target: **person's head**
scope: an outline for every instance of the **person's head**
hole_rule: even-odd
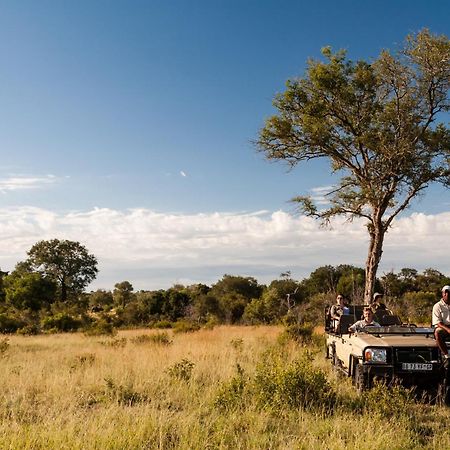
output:
[[[338,294],[336,298],[336,300],[337,304],[343,306],[344,304],[344,297],[340,294]]]
[[[372,322],[374,315],[372,309],[368,307],[365,307],[363,311],[364,320],[366,320],[366,322]]]
[[[442,298],[446,303],[450,304],[450,287],[449,285],[445,285],[442,289]]]
[[[383,298],[383,294],[378,292],[375,292],[373,296],[373,303],[379,302]]]

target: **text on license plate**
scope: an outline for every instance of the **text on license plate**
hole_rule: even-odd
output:
[[[424,371],[431,371],[432,369],[432,364],[424,363],[402,363],[402,370]]]

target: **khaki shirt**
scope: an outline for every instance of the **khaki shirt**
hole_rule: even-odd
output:
[[[450,305],[446,304],[442,298],[440,301],[436,303],[433,307],[432,314],[432,325],[435,326],[440,322],[441,322],[445,325],[449,325],[450,327]]]
[[[367,320],[363,319],[356,322],[348,328],[352,332],[357,332],[362,331],[367,327],[380,327],[380,324],[374,321],[370,322],[370,323],[365,321]]]

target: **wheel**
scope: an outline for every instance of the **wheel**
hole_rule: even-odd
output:
[[[340,366],[340,362],[339,358],[338,358],[335,350],[333,348],[332,359],[332,363],[335,368],[339,368]]]
[[[356,388],[358,392],[362,392],[367,390],[369,387],[368,378],[367,374],[364,373],[363,368],[361,364],[357,364],[355,368],[354,367],[353,380]]]
[[[331,358],[331,362],[334,367],[335,368],[339,367],[339,359],[337,358],[336,351],[334,345],[330,345],[327,350],[327,355],[330,360]]]

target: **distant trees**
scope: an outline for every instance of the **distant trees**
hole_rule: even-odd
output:
[[[316,269],[306,278],[300,281],[292,279],[290,272],[284,273],[267,285],[260,285],[255,278],[227,274],[210,287],[204,284],[197,284],[189,286],[175,285],[165,290],[135,292],[130,281],[123,281],[115,284],[113,291],[100,289],[87,293],[71,288],[66,289],[70,294],[69,301],[59,302],[61,287],[57,278],[53,278],[51,270],[35,270],[36,263],[28,259],[17,264],[15,269],[7,276],[4,271],[0,288],[0,333],[27,333],[84,330],[89,333],[111,332],[114,327],[145,326],[170,327],[179,321],[187,329],[198,329],[201,324],[211,326],[222,323],[240,324],[321,323],[325,305],[333,303],[337,292],[345,295],[350,302],[358,304],[363,298],[365,270],[351,265],[323,266]],[[410,321],[428,322],[432,304],[438,299],[441,286],[450,283],[450,278],[435,269],[427,269],[420,273],[416,269],[404,268],[397,273],[391,272],[384,274],[377,282],[377,288],[385,292],[385,300],[388,306]],[[78,291],[77,301],[72,301]]]
[[[292,167],[312,159],[325,158],[330,162],[331,170],[342,176],[327,194],[330,207],[318,209],[310,197],[300,196],[293,199],[304,213],[328,223],[335,215],[342,215],[349,219],[362,218],[366,220],[369,237],[368,255],[366,260],[364,297],[367,303],[373,292],[385,236],[395,217],[407,208],[413,199],[434,182],[450,186],[450,130],[442,121],[441,113],[449,111],[450,65],[450,40],[445,36],[437,36],[425,29],[417,34],[408,36],[404,48],[394,54],[385,49],[374,62],[348,60],[344,51],[333,53],[329,47],[322,50],[326,62],[309,60],[307,72],[303,78],[288,80],[285,91],[275,97],[274,105],[279,112],[267,120],[259,135],[257,146],[270,160],[285,161]]]
[[[20,271],[15,271],[6,278],[4,287],[5,291],[7,304],[19,310],[26,309],[33,311],[37,311],[44,307],[47,307],[54,302],[57,286],[53,281],[36,272],[28,272],[20,273]]]
[[[414,269],[406,268],[402,268],[399,273],[389,272],[383,275],[380,279],[380,283],[382,286],[385,293],[390,297],[395,298],[399,298],[407,293],[422,292],[426,292],[435,296],[439,295],[443,285],[450,284],[450,277],[446,276],[437,270],[430,268],[426,269],[421,273]]]
[[[114,305],[117,306],[124,307],[133,300],[133,293],[134,289],[132,285],[129,281],[123,281],[115,284],[113,293],[113,297]]]

